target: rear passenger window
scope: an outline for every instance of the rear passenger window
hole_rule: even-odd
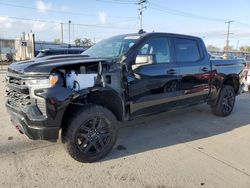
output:
[[[198,44],[195,40],[189,39],[176,38],[176,43],[175,41],[176,49],[176,58],[178,62],[193,62],[197,61],[201,58],[199,50]]]

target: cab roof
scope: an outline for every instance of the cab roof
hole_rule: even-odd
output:
[[[166,35],[178,37],[193,38],[198,39],[202,39],[199,37],[190,35],[182,34],[173,33],[161,32],[143,32],[139,33],[134,33],[124,34],[120,36],[139,36],[141,37],[152,36],[156,35],[154,36],[161,35]]]

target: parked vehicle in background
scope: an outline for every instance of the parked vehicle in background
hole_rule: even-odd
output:
[[[248,54],[245,56],[245,60],[248,65],[250,65],[250,54]]]
[[[246,88],[249,92],[250,90],[250,55],[246,55],[245,59],[246,63],[246,70],[247,74],[246,79]]]
[[[139,117],[207,102],[211,107],[213,114],[220,116],[228,116],[233,110],[235,102],[235,96],[241,93],[245,78],[244,72],[245,66],[245,61],[240,59],[224,60],[211,60],[202,39],[196,37],[176,34],[160,33],[148,33],[140,32],[136,34],[130,34],[115,36],[100,42],[79,55],[59,56],[50,56],[52,58],[14,63],[9,67],[6,79],[8,100],[6,106],[14,124],[20,132],[26,134],[30,139],[41,140],[57,140],[61,129],[63,142],[69,154],[75,159],[82,162],[92,162],[103,158],[112,148],[116,141],[119,122],[131,120]]]
[[[246,90],[250,91],[250,72],[248,68],[248,71],[246,79]]]
[[[13,60],[13,54],[11,53],[2,53],[4,54],[0,54],[0,62],[12,62]]]
[[[237,56],[233,55],[234,54],[224,53],[221,57],[221,59],[237,59]]]
[[[71,54],[80,54],[86,50],[82,48],[57,48],[55,49],[46,49],[40,50],[36,57],[37,58],[39,58],[49,56],[56,55]]]
[[[223,59],[221,56],[215,55],[211,53],[209,53],[211,61],[212,60],[218,59],[216,60],[220,59]]]

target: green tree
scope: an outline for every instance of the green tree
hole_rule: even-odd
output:
[[[226,45],[223,49],[225,51],[235,51],[235,49],[233,49],[233,46],[228,46],[228,50]]]
[[[212,45],[208,45],[207,47],[208,51],[220,51],[221,49],[217,47]]]
[[[90,38],[84,38],[82,41],[82,45],[85,47],[89,47],[93,46],[93,42],[92,41]]]
[[[54,39],[54,43],[56,44],[60,44],[60,42],[61,42],[59,38],[55,38],[57,39]]]
[[[240,49],[240,51],[245,51],[250,52],[250,46],[241,46]]]
[[[82,39],[80,38],[76,38],[74,41],[76,46],[81,46],[82,42]]]

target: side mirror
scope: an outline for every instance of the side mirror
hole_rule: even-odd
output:
[[[155,59],[153,55],[137,55],[136,58],[134,66],[133,64],[132,67],[133,70],[143,65],[153,64],[155,62],[154,59]]]
[[[135,64],[153,64],[154,60],[153,55],[137,55],[136,59]]]

